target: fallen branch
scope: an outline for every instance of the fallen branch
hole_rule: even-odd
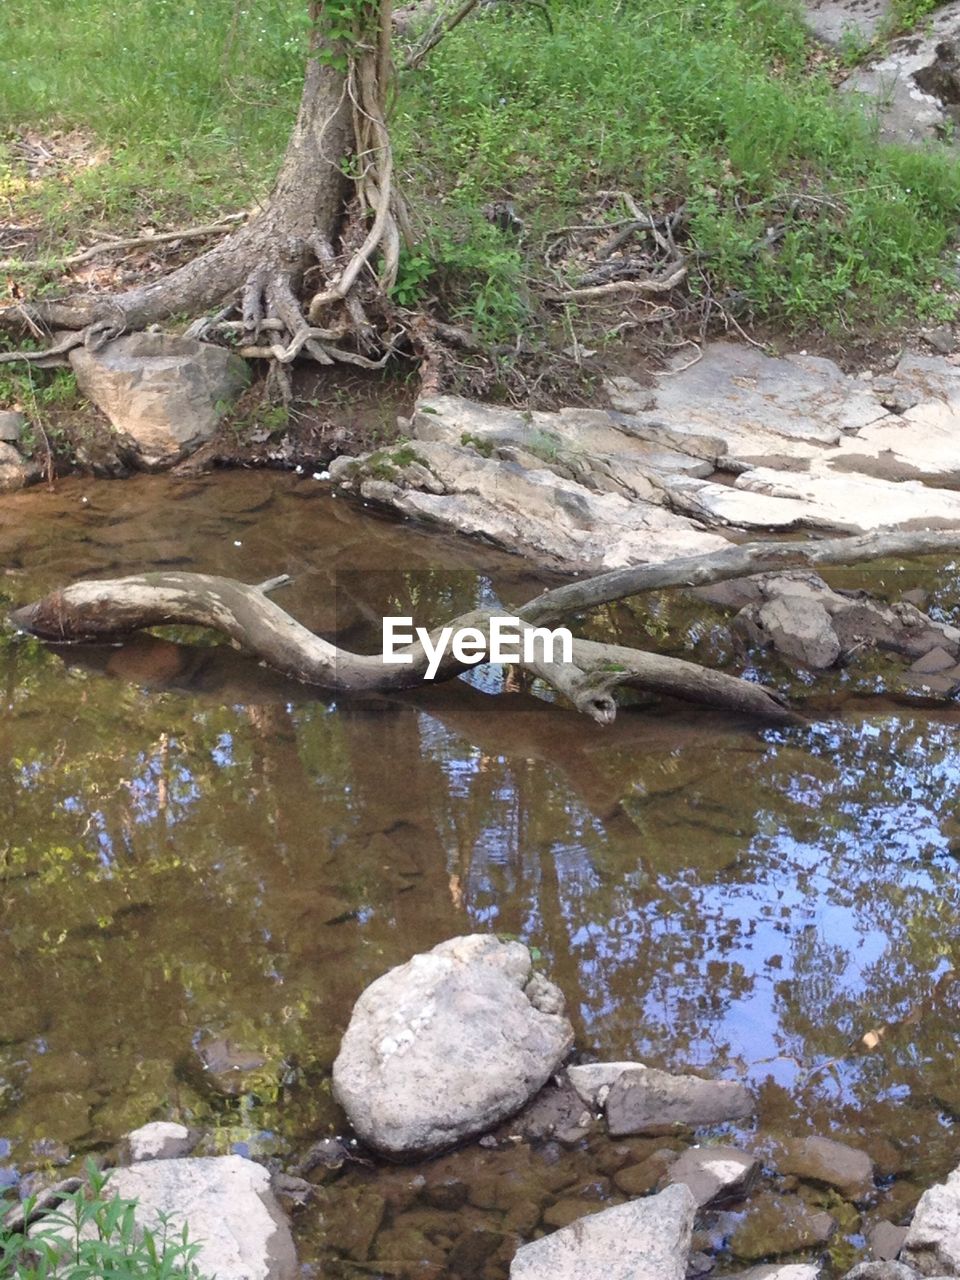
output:
[[[677,587],[695,587],[754,574],[828,565],[851,565],[888,557],[907,557],[960,552],[960,530],[950,530],[858,535],[819,541],[795,542],[763,542],[734,545],[709,555],[691,556],[660,563],[627,567],[554,588],[533,599],[517,611],[522,620],[537,626],[547,625],[575,613],[642,593]]]
[[[567,301],[585,301],[626,295],[641,296],[668,292],[684,281],[687,274],[687,265],[681,262],[663,276],[640,279],[621,280],[589,287],[582,287],[548,291],[546,296],[552,300]]]
[[[380,656],[350,653],[312,633],[266,597],[266,592],[285,583],[277,578],[253,587],[231,579],[191,573],[154,573],[126,578],[73,584],[13,612],[14,625],[51,641],[100,640],[147,627],[173,624],[210,626],[288,677],[334,692],[390,692],[422,685],[430,662],[426,647],[418,642],[404,651],[410,659],[406,664],[385,664]],[[551,624],[599,605],[651,590],[702,585],[757,573],[826,565],[853,564],[890,556],[915,556],[960,551],[960,531],[876,534],[804,543],[758,543],[735,546],[713,554],[618,570],[549,590],[514,611],[522,629]],[[614,689],[626,686],[754,716],[782,725],[799,719],[778,692],[677,658],[575,638],[570,663],[524,661],[517,665],[551,685],[583,713],[603,725],[615,718]],[[488,638],[492,611],[476,611],[446,624],[455,630],[474,627]],[[449,679],[476,665],[459,661],[449,651],[440,663],[437,679]],[[441,628],[430,633],[435,646]]]
[[[396,691],[422,685],[429,663],[426,647],[418,643],[405,650],[411,661],[404,665],[385,664],[379,655],[352,654],[313,634],[265,596],[264,587],[249,586],[230,579],[190,573],[156,573],[133,577],[75,584],[15,611],[11,618],[17,626],[49,641],[99,640],[147,627],[175,624],[207,626],[217,630],[286,676],[334,692]],[[791,723],[798,718],[773,690],[680,660],[632,649],[575,639],[571,663],[524,661],[518,665],[555,688],[579,710],[601,724],[611,724],[617,712],[612,690],[622,685],[757,716],[774,723]],[[456,630],[474,626],[489,639],[490,611],[468,613],[448,624]],[[440,665],[437,679],[449,679],[475,665],[459,661],[448,652]],[[430,634],[435,643],[439,629]]]
[[[113,238],[96,244],[86,249],[64,257],[54,256],[35,259],[24,259],[14,258],[0,259],[0,270],[13,270],[65,268],[80,265],[104,253],[121,251],[180,240],[204,238],[233,229],[236,223],[246,220],[245,212],[228,216],[216,223],[127,238]]]

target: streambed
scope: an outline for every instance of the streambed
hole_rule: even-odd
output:
[[[317,1138],[343,1129],[329,1090],[329,1071],[356,995],[384,970],[454,934],[491,929],[528,941],[566,995],[580,1053],[743,1078],[761,1097],[759,1121],[729,1136],[760,1151],[772,1135],[818,1133],[843,1139],[872,1153],[882,1178],[878,1205],[843,1219],[833,1252],[848,1261],[873,1217],[901,1217],[924,1188],[956,1165],[958,998],[951,981],[958,941],[956,798],[960,761],[955,707],[903,707],[879,698],[838,694],[830,718],[803,729],[767,731],[699,711],[633,708],[605,731],[564,709],[520,694],[496,698],[498,674],[401,698],[334,701],[280,679],[200,635],[60,652],[8,636],[0,650],[0,1184],[114,1143],[123,1132],[151,1118],[175,1118],[208,1130],[206,1150],[239,1150],[291,1163]],[[0,516],[0,593],[19,604],[73,578],[173,566],[258,580],[287,571],[295,580],[279,600],[305,623],[348,646],[378,648],[380,614],[396,610],[431,625],[499,594],[520,601],[544,583],[513,558],[380,519],[334,498],[309,477],[238,472],[187,482],[151,476],[113,483],[73,480],[5,498]],[[511,1242],[565,1200],[615,1200],[617,1168],[665,1144],[636,1143],[621,1155],[601,1136],[577,1149],[509,1142],[497,1151],[475,1147],[407,1171],[351,1163],[298,1218],[303,1254],[327,1274],[504,1275]],[[653,600],[645,626],[652,634],[683,625],[692,645],[713,631],[716,615],[675,613]],[[936,579],[940,606],[950,611],[960,589],[955,569]],[[935,581],[929,569],[894,576],[898,588]],[[637,617],[610,614],[621,639]],[[844,584],[882,586],[874,570]]]

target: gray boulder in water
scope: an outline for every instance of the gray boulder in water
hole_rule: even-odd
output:
[[[469,935],[448,940],[378,978],[358,999],[333,1069],[333,1091],[357,1133],[373,1148],[399,1159],[439,1151],[485,1131],[520,1109],[547,1081],[572,1046],[573,1034],[559,989],[533,969],[529,950],[519,942],[502,942],[492,935]]]

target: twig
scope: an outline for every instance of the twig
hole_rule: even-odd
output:
[[[668,292],[682,282],[687,274],[687,266],[683,262],[674,265],[674,270],[667,275],[659,278],[648,278],[644,280],[623,280],[586,288],[573,288],[564,290],[548,291],[546,296],[552,300],[565,301],[576,301],[607,298],[622,295],[639,295],[664,293]]]
[[[246,219],[246,213],[238,213],[227,217],[216,223],[154,234],[102,241],[84,250],[62,258],[22,259],[14,258],[0,259],[0,270],[20,270],[36,268],[69,267],[76,266],[104,253],[148,246],[177,240],[201,238],[229,230],[238,222]]]
[[[466,18],[478,4],[479,0],[465,0],[448,21],[444,21],[442,17],[435,22],[427,36],[416,49],[411,52],[407,57],[404,64],[404,69],[409,70],[417,69],[427,54],[448,34]]]

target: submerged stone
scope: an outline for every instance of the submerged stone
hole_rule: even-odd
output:
[[[746,1088],[737,1082],[708,1080],[694,1075],[673,1075],[653,1068],[623,1072],[611,1089],[606,1102],[606,1116],[610,1135],[616,1136],[668,1131],[677,1127],[698,1128],[744,1118],[753,1114],[756,1108],[755,1100]]]
[[[514,1257],[510,1271],[510,1280],[681,1280],[685,1277],[696,1204],[686,1186],[674,1186],[655,1196],[637,1200],[596,1213],[520,1249]]]

